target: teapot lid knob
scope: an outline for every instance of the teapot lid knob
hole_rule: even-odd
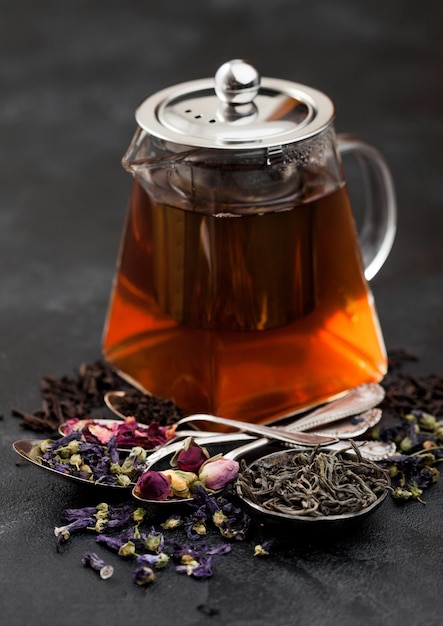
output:
[[[136,118],[140,128],[151,135],[183,149],[194,147],[232,150],[264,148],[291,144],[314,136],[328,127],[334,116],[334,105],[327,96],[315,89],[290,81],[261,76],[252,64],[242,59],[233,59],[221,65],[213,77],[190,81],[166,88],[147,98],[137,109]]]
[[[242,105],[252,103],[259,91],[260,87],[260,74],[254,66],[245,60],[239,59],[234,59],[223,64],[216,72],[214,81],[215,91],[218,98],[223,102],[232,105]]]

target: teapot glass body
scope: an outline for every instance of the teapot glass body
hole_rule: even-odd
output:
[[[103,356],[137,387],[166,398],[172,398],[187,414],[204,412],[251,422],[266,422],[328,399],[362,383],[382,380],[387,368],[385,348],[367,279],[377,271],[389,252],[395,230],[394,198],[389,172],[377,151],[355,139],[337,140],[332,123],[314,136],[295,143],[270,148],[229,150],[174,145],[139,128],[124,158],[124,166],[135,176],[103,340]],[[366,174],[369,212],[359,243],[340,158],[341,147],[344,152],[355,151]]]

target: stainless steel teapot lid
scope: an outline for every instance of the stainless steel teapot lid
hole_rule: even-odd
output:
[[[145,100],[136,111],[136,119],[139,126],[151,135],[170,142],[187,146],[223,149],[241,149],[262,148],[285,145],[312,137],[327,127],[335,116],[333,102],[323,93],[307,86],[280,79],[260,78],[258,71],[245,60],[236,59],[223,64],[216,73],[214,79],[204,79],[182,83],[160,91]]]

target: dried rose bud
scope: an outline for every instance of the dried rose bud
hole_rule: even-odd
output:
[[[191,490],[193,485],[198,479],[197,475],[192,472],[171,469],[160,472],[170,480],[170,487],[174,496],[183,498],[187,498],[191,497]]]
[[[134,489],[135,495],[136,495],[145,499],[163,501],[161,500],[166,500],[171,493],[171,485],[169,479],[161,472],[150,470],[146,470],[139,478]]]
[[[191,472],[197,472],[201,466],[210,456],[207,450],[203,447],[196,443],[192,437],[188,437],[184,442],[182,450],[177,451],[171,460],[171,466],[177,467],[181,470]]]
[[[216,491],[224,488],[237,477],[239,470],[239,464],[237,461],[220,456],[219,456],[208,459],[201,467],[199,473],[199,480],[204,484],[205,488]]]

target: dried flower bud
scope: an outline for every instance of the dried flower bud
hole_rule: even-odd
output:
[[[199,478],[204,484],[205,488],[216,491],[224,488],[237,477],[239,470],[239,464],[237,461],[220,456],[209,459],[205,462],[200,469],[199,474]]]
[[[144,565],[151,568],[160,569],[166,567],[169,562],[170,558],[166,553],[162,552],[156,554],[144,554],[137,557],[137,565]]]
[[[73,440],[68,443],[67,448],[70,454],[73,455],[79,453],[81,449],[81,444],[79,440]]]
[[[220,509],[217,509],[213,514],[212,519],[215,526],[218,527],[225,523],[228,519],[224,512]]]
[[[135,554],[135,544],[131,541],[127,541],[127,542],[120,546],[119,550],[118,551],[118,555],[123,557],[132,556]]]
[[[426,430],[433,431],[437,428],[438,428],[438,422],[436,418],[432,415],[428,413],[423,412],[419,418],[419,423],[420,427]]]
[[[172,515],[160,525],[166,530],[172,529],[176,528],[182,524],[182,520],[180,516],[176,515]]]
[[[169,479],[161,472],[150,470],[146,470],[139,478],[134,489],[135,494],[145,499],[162,501],[167,499],[167,498],[171,493],[171,485]]]
[[[107,565],[103,560],[99,558],[97,554],[93,552],[88,552],[83,555],[82,560],[83,565],[88,566],[92,569],[98,572],[101,579],[105,580],[111,577],[114,573],[114,569],[111,565]]]
[[[271,538],[266,540],[261,544],[259,544],[255,545],[254,550],[254,556],[268,556],[270,551],[271,546],[274,544],[274,540],[275,539]]]
[[[138,567],[134,570],[133,578],[135,583],[141,586],[151,583],[155,580],[155,575],[153,571],[150,567],[142,565]]]
[[[74,466],[78,468],[79,470],[83,463],[83,462],[82,458],[80,454],[75,453],[74,455],[73,453],[69,459],[69,463]]]
[[[180,470],[175,470],[171,469],[160,472],[169,479],[173,495],[182,498],[188,498],[192,495],[191,491],[193,485],[198,479],[197,475],[192,472],[188,472]]]
[[[145,509],[139,507],[132,512],[131,517],[136,523],[141,523],[145,517],[146,513]]]
[[[411,423],[415,423],[417,421],[417,417],[413,413],[409,413],[404,416],[404,420],[407,422]]]
[[[131,480],[127,475],[123,474],[119,474],[117,477],[116,484],[123,487],[127,487],[131,484]]]
[[[175,453],[170,462],[171,466],[177,467],[181,470],[191,472],[197,472],[202,465],[210,456],[206,448],[203,447],[196,443],[192,437],[189,437],[184,441],[183,448]]]
[[[147,536],[144,542],[144,547],[148,550],[158,553],[162,551],[164,543],[164,538],[162,534],[152,529],[151,533],[147,535]]]
[[[256,544],[254,548],[254,552],[253,556],[265,556],[269,555],[269,552],[263,548],[264,547],[260,544]]]
[[[401,441],[399,446],[401,451],[406,452],[408,452],[412,447],[412,441],[410,437],[404,437]]]
[[[207,532],[205,521],[202,517],[201,519],[197,520],[192,526],[192,529],[197,535],[202,536],[206,534]]]
[[[54,443],[54,441],[50,439],[45,439],[47,440],[42,441],[39,445],[41,453],[44,454],[51,451]]]

